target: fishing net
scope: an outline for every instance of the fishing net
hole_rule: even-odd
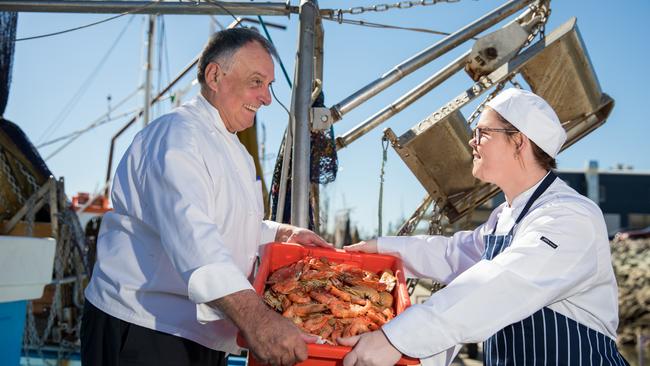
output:
[[[7,104],[11,79],[11,68],[15,46],[16,29],[17,21],[17,13],[13,12],[0,12],[0,116],[3,115]]]
[[[333,126],[325,131],[311,131],[311,162],[310,179],[312,183],[327,184],[333,182],[336,178],[338,167],[338,161],[334,137]],[[312,107],[325,107],[324,102],[324,94],[321,92]]]
[[[338,167],[338,161],[335,144],[333,128],[331,126],[329,130],[323,131],[311,131],[310,178],[311,183],[325,184],[333,182],[336,178]],[[287,161],[288,167],[287,189],[282,218],[277,217],[278,202],[279,196],[282,167],[284,163],[283,159],[286,142],[283,138],[274,169],[271,188],[271,220],[282,222],[290,222],[291,198],[291,160]],[[321,92],[313,105],[315,107],[324,107],[324,94]],[[313,207],[310,210],[310,228],[313,228]]]

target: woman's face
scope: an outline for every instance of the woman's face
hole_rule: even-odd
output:
[[[510,178],[515,174],[518,163],[515,157],[516,148],[514,143],[510,141],[507,134],[502,131],[497,131],[481,130],[480,144],[474,137],[468,142],[473,150],[473,165],[472,172],[473,176],[485,182],[493,183],[501,187],[501,183]],[[476,128],[483,129],[503,129],[507,127],[500,121],[496,112],[490,108],[486,108],[482,113]]]

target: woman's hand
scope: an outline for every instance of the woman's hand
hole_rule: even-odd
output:
[[[281,224],[277,231],[275,240],[279,242],[294,243],[304,245],[328,248],[334,248],[333,244],[329,243],[315,233],[310,230],[287,224]]]
[[[343,361],[343,366],[390,366],[395,365],[402,355],[388,340],[384,333],[380,330],[355,336],[346,338],[339,338],[338,342],[342,345],[355,347],[345,357]]]
[[[346,245],[343,249],[346,251],[351,252],[378,253],[377,243],[377,239],[373,239],[366,241],[362,241],[358,243],[347,246]]]

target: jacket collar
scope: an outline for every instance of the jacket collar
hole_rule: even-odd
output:
[[[236,137],[236,133],[228,131],[222,119],[218,110],[199,92],[196,97],[196,104],[199,109],[210,117],[201,121],[208,124],[212,128],[216,128],[220,132],[227,136]]]

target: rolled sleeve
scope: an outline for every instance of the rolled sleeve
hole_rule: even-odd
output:
[[[191,274],[188,285],[189,299],[193,302],[197,304],[197,320],[202,323],[226,318],[225,314],[205,303],[236,292],[253,288],[248,280],[244,277],[239,269],[234,264],[224,263],[214,263],[198,268]]]
[[[281,224],[273,221],[267,220],[263,220],[261,226],[262,230],[261,231],[261,237],[260,244],[262,245],[271,242],[275,241],[276,236],[278,228]]]
[[[483,243],[480,233],[482,227],[472,231],[461,231],[451,237],[437,236],[426,236],[422,235],[409,237],[398,236],[378,238],[377,243],[378,252],[396,255],[402,258],[405,268],[406,276],[413,278],[430,278],[446,284],[475,263],[482,257]]]

